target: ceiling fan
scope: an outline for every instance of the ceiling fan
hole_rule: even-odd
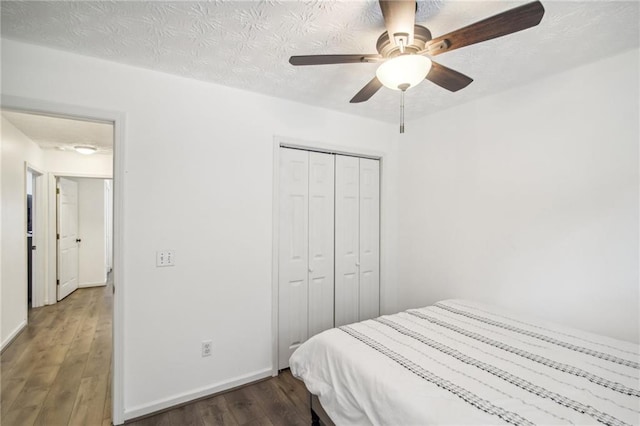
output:
[[[400,132],[404,134],[404,92],[426,79],[447,90],[455,92],[469,85],[474,80],[459,72],[434,62],[430,58],[459,48],[517,32],[538,25],[544,14],[544,9],[540,1],[528,3],[459,29],[434,39],[426,27],[415,24],[416,0],[378,0],[387,30],[378,37],[376,47],[379,54],[349,54],[292,56],[288,61],[294,66],[357,63],[381,63],[376,72],[376,76],[359,91],[349,102],[358,103],[369,100],[382,86],[401,91],[401,119]]]

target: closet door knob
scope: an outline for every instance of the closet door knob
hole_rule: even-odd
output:
[[[313,273],[313,269],[310,267],[309,266],[308,271],[309,273]]]
[[[356,262],[355,265],[356,267],[360,267],[360,263],[358,262]]]

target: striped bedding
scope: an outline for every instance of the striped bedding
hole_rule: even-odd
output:
[[[325,331],[302,344],[289,360],[293,375],[303,380],[310,392],[318,396],[323,408],[337,425],[374,424],[386,425],[467,424],[588,424],[629,425],[640,424],[640,358],[638,345],[534,320],[526,319],[474,302],[462,300],[446,300],[424,308],[410,310]]]

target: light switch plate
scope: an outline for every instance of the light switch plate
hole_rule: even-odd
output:
[[[173,250],[161,250],[156,252],[156,266],[158,267],[175,266],[175,254]]]

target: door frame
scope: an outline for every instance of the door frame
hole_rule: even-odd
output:
[[[76,173],[62,173],[50,172],[48,174],[50,183],[49,188],[49,199],[52,200],[49,204],[49,209],[48,213],[49,223],[54,224],[49,229],[49,253],[48,261],[49,279],[47,283],[47,294],[50,295],[47,304],[53,304],[57,303],[57,287],[58,269],[57,254],[58,250],[57,239],[57,221],[58,217],[57,204],[57,199],[58,195],[56,191],[58,178],[80,178],[103,179],[112,179],[111,175]]]
[[[112,175],[77,173],[61,173],[52,172],[48,173],[51,184],[49,186],[49,199],[54,201],[49,204],[48,217],[49,223],[54,225],[49,227],[49,242],[50,240],[48,262],[49,278],[47,285],[46,294],[48,295],[47,304],[54,304],[59,302],[57,298],[58,292],[57,280],[58,278],[58,242],[57,238],[58,220],[58,198],[57,187],[59,178],[73,178],[102,179],[112,179]],[[113,240],[113,231],[111,237]]]
[[[114,294],[113,303],[112,392],[112,416],[113,424],[122,424],[124,420],[124,327],[123,321],[124,311],[124,283],[125,252],[124,241],[125,217],[124,213],[125,165],[125,135],[126,115],[121,112],[98,109],[74,105],[62,104],[39,99],[2,95],[1,100],[2,108],[23,112],[113,123],[114,128],[113,163],[113,267]],[[50,183],[53,176],[50,172],[48,179]]]
[[[272,178],[273,186],[272,209],[272,315],[271,321],[272,339],[272,376],[278,376],[278,346],[279,332],[278,328],[279,296],[279,211],[280,197],[279,184],[280,180],[279,175],[280,168],[279,153],[280,147],[294,148],[311,151],[376,159],[380,161],[380,205],[386,205],[386,193],[383,189],[388,178],[387,174],[383,172],[385,163],[389,154],[381,151],[323,143],[323,142],[303,140],[284,136],[275,135],[273,141],[273,171]],[[386,271],[386,263],[387,256],[382,248],[387,246],[382,233],[389,225],[386,216],[380,208],[380,295],[386,287],[387,282],[382,271]],[[383,304],[380,302],[380,309]]]
[[[34,308],[44,306],[47,300],[46,295],[46,265],[48,257],[46,241],[47,236],[46,215],[47,196],[46,185],[46,173],[28,162],[25,162],[25,181],[29,171],[32,173],[34,181],[32,203],[32,225],[35,237],[31,244],[36,245],[36,250],[32,254],[32,297],[31,306],[27,303],[28,307]],[[25,236],[27,227],[25,219]],[[26,204],[26,191],[25,193],[25,206]],[[29,273],[27,264],[27,274]]]

